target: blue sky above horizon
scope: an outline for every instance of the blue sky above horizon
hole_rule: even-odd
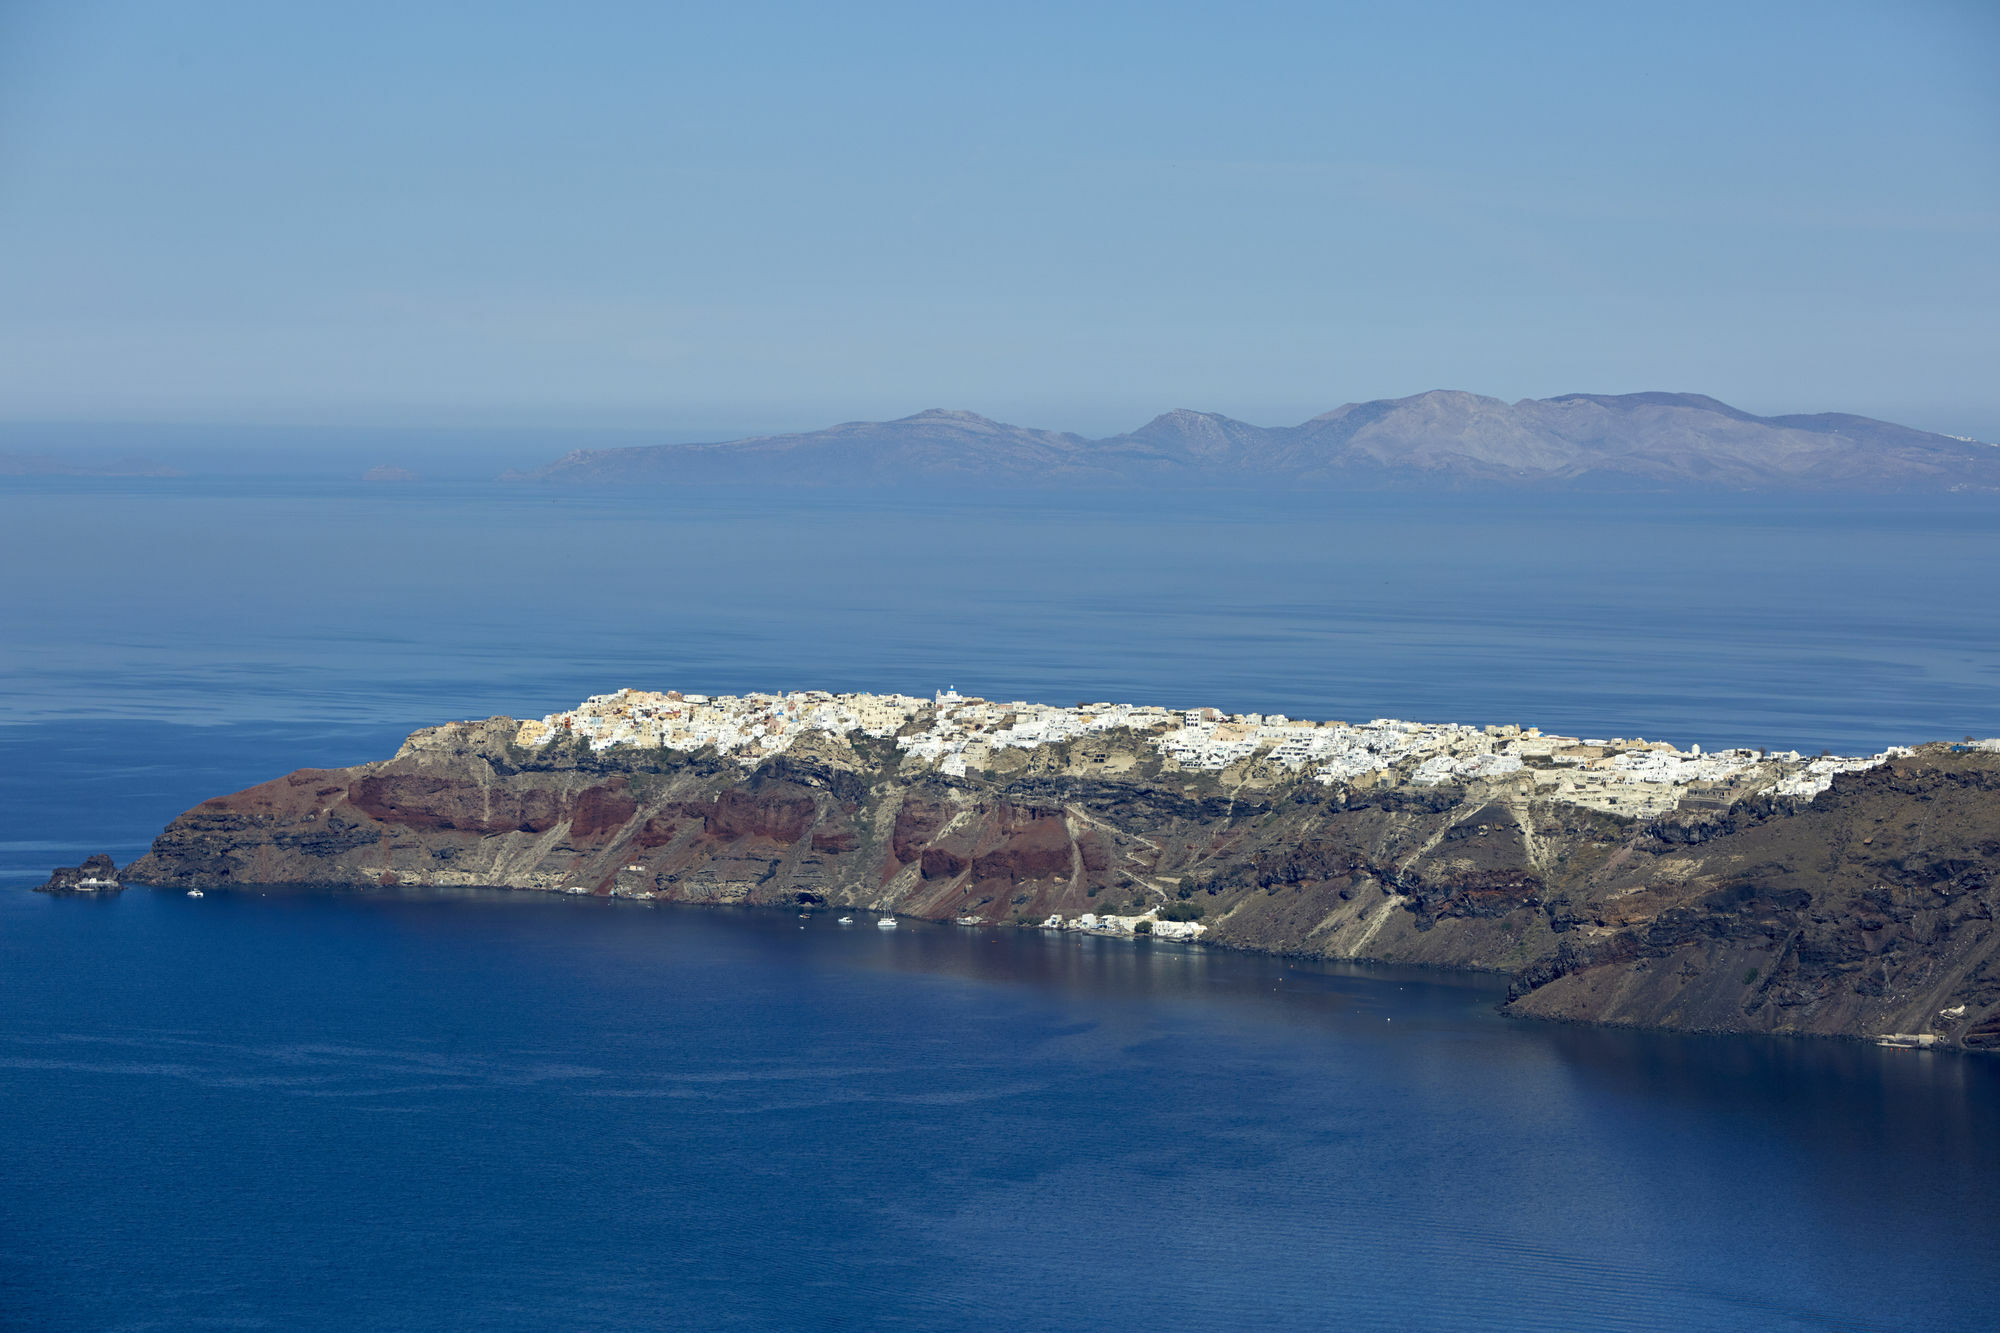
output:
[[[1453,386],[1512,399],[1574,391],[1698,390],[1759,412],[1846,410],[2000,440],[2000,6],[1980,0],[1726,4],[795,5],[250,3],[245,0],[0,0],[0,420],[619,426],[684,435],[803,427],[948,405],[1051,428],[1110,434],[1177,405],[1286,424],[1344,402]]]

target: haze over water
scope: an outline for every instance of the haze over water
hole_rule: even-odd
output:
[[[989,697],[1192,704],[1321,718],[1496,722],[1690,742],[1869,751],[1894,742],[2000,733],[2000,603],[1990,585],[2000,548],[2000,509],[1990,497],[1792,499],[1496,493],[1418,496],[1091,491],[997,494],[648,489],[591,493],[471,483],[365,487],[267,481],[12,482],[0,497],[0,560],[31,574],[1,587],[0,722],[92,715],[210,723],[273,719],[413,723],[494,712],[538,715],[621,685],[719,690],[808,688],[928,692],[948,684]]]
[[[100,850],[127,864],[182,809],[290,770],[386,757],[415,726],[502,713],[535,717],[620,686],[724,692],[813,688],[1215,707],[1322,719],[1520,724],[1576,735],[1848,752],[2000,732],[2000,506],[1992,496],[1819,498],[1049,492],[549,491],[484,480],[583,447],[735,438],[947,407],[1104,438],[1178,405],[1269,424],[1449,386],[1503,399],[1694,390],[1760,415],[1843,413],[1999,441],[2000,8],[1989,1],[1124,5],[441,5],[0,1],[0,1330],[1385,1328],[1966,1329],[2000,1324],[2000,1062],[1847,1043],[1675,1037],[1513,1023],[1494,1012],[1500,983],[1095,939],[492,893],[242,891],[51,899],[26,887]],[[35,480],[50,467],[131,472],[136,457],[197,474],[172,481]],[[1591,432],[1594,445],[1679,454],[1704,428],[1641,438]]]
[[[959,690],[1007,698],[1195,703],[1317,717],[1523,722],[1580,734],[1843,750],[2000,731],[2000,528],[1991,502],[1499,497],[585,495],[454,484],[377,488],[193,480],[163,484],[10,483],[0,502],[0,586],[0,1087],[0,1324],[53,1328],[756,1327],[1074,1327],[1965,1328],[2000,1308],[2000,1074],[1994,1062],[1830,1042],[1670,1037],[1513,1023],[1494,1014],[1498,983],[1115,942],[907,924],[894,934],[780,913],[638,907],[511,894],[128,893],[105,902],[27,895],[25,884],[96,849],[128,861],[181,808],[294,767],[384,757],[410,727],[456,717],[541,713],[613,687]]]

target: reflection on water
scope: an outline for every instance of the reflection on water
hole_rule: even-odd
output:
[[[681,908],[486,891],[213,890],[202,900],[136,889],[102,903],[0,895],[0,1078],[1,1312],[62,1328],[236,1321],[292,1328],[733,1326],[990,1327],[997,1309],[1023,1327],[1524,1327],[1968,1327],[2000,1302],[2000,1279],[1982,1260],[2000,1234],[2000,1079],[1993,1062],[1832,1042],[1679,1037],[1512,1022],[1495,1012],[1496,979],[1282,960],[1184,946],[905,922],[895,933],[776,911]]]
[[[906,923],[894,933],[791,914],[650,907],[518,894],[227,892],[53,900],[8,889],[0,907],[0,1325],[37,1327],[502,1328],[765,1327],[1072,1327],[1971,1328],[2000,1306],[2000,1062],[1830,1042],[1683,1037],[1516,1023],[1498,1015],[1496,979],[1293,962],[1177,946]],[[0,562],[37,573],[0,585],[0,880],[16,886],[99,849],[128,862],[176,812],[290,769],[386,756],[410,727],[451,717],[542,712],[614,686],[963,690],[1062,703],[1105,697],[1328,717],[1492,721],[1697,742],[1861,749],[1928,736],[2000,733],[2000,604],[1988,589],[2000,542],[1990,503],[1438,497],[980,498],[562,495],[492,487],[304,488],[192,482],[150,487],[0,486]]]

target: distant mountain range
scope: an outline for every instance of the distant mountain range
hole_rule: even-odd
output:
[[[1511,403],[1462,391],[1438,390],[1400,399],[1348,404],[1292,427],[1260,427],[1215,414],[1182,409],[1163,414],[1135,431],[1099,440],[1000,423],[965,411],[931,410],[893,421],[848,423],[817,431],[713,443],[578,450],[540,469],[506,474],[509,480],[572,484],[888,484],[931,480],[1024,485],[1099,483],[1282,484],[1362,489],[1542,485],[1603,489],[2000,491],[2000,447],[1841,413],[1757,417],[1703,395],[1655,392],[1620,395],[1575,394]]]

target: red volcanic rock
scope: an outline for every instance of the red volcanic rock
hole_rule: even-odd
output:
[[[932,846],[921,853],[921,876],[927,880],[954,878],[964,872],[969,863],[967,859],[942,846]]]
[[[371,819],[416,829],[456,829],[481,833],[496,833],[514,830],[539,833],[552,828],[562,817],[558,794],[542,789],[513,790],[487,788],[471,781],[418,774],[375,774],[363,778],[349,791],[352,805]]]
[[[640,848],[653,848],[671,843],[683,822],[670,813],[663,812],[648,819],[637,834],[635,841]]]
[[[1809,802],[1759,797],[1645,821],[1549,801],[1527,781],[1480,787],[1329,788],[1305,774],[1253,774],[1226,787],[1206,773],[1050,767],[1010,778],[917,771],[888,749],[736,767],[707,754],[518,747],[516,722],[494,719],[425,730],[389,760],[344,771],[307,770],[204,803],[177,818],[121,880],[164,886],[273,883],[483,885],[632,894],[689,902],[832,903],[923,916],[1027,923],[1137,905],[1201,916],[1205,943],[1515,972],[1514,1014],[1716,1030],[1925,1034],[1963,1048],[2000,1047],[2000,756],[1935,745],[1842,777]],[[1151,754],[1144,737],[1093,739]]]
[[[943,827],[951,817],[950,809],[915,800],[906,800],[898,811],[891,838],[891,855],[896,862],[906,866],[920,858],[924,847]]]
[[[637,812],[637,802],[626,790],[626,780],[618,778],[609,783],[587,789],[577,796],[571,819],[572,837],[587,838],[614,831],[624,826]]]
[[[762,839],[785,844],[799,842],[817,817],[817,804],[809,789],[788,783],[774,783],[756,790],[737,789],[722,793],[707,818],[706,831],[709,836],[723,840]]]
[[[253,815],[284,816],[304,813],[324,804],[327,797],[345,794],[349,775],[339,770],[302,769],[283,777],[254,786],[228,796],[213,798],[203,803],[201,808]]]
[[[636,839],[639,846],[645,848],[662,846],[672,841],[681,829],[692,826],[705,828],[714,809],[713,802],[667,802],[652,814],[641,827]]]
[[[979,856],[972,865],[975,878],[983,881],[996,879],[1010,882],[1071,876],[1073,869],[1072,846],[1065,822],[1060,817],[1046,816],[1033,819],[1024,826],[1010,832],[1000,846]]]

